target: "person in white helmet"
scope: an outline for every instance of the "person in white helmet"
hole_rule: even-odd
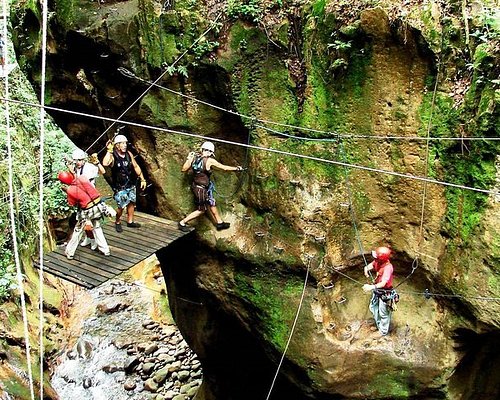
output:
[[[178,222],[178,228],[182,231],[186,232],[190,230],[187,223],[203,214],[208,210],[211,212],[216,222],[216,230],[223,230],[230,227],[230,223],[223,221],[217,209],[215,200],[213,196],[214,184],[210,179],[212,167],[226,171],[242,171],[242,167],[238,166],[227,166],[217,161],[214,157],[215,148],[213,143],[207,141],[202,144],[201,149],[201,154],[190,152],[181,169],[182,172],[193,171],[193,181],[191,187],[195,198],[195,202],[197,209]]]
[[[118,206],[115,224],[115,228],[117,232],[122,232],[121,217],[125,208],[127,211],[127,227],[133,228],[137,228],[142,225],[134,221],[134,215],[136,200],[136,176],[140,181],[140,187],[143,191],[146,187],[146,182],[141,169],[135,160],[131,152],[127,150],[128,139],[123,135],[119,134],[114,137],[113,141],[107,142],[107,152],[103,159],[103,166],[111,166],[112,170],[112,187],[114,191],[114,198]]]
[[[68,168],[76,177],[85,176],[95,188],[95,182],[97,177],[105,173],[104,166],[99,161],[97,157],[97,152],[88,157],[85,151],[78,148],[72,152],[72,162],[68,163]],[[92,250],[96,250],[98,246],[90,228],[85,230],[86,234],[80,245],[84,247],[90,245]]]

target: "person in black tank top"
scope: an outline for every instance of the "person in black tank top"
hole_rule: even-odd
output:
[[[242,171],[242,167],[238,166],[234,167],[225,165],[219,162],[213,158],[215,148],[212,142],[204,142],[201,147],[201,154],[197,154],[193,152],[189,153],[181,169],[184,172],[193,171],[193,179],[191,188],[195,198],[195,202],[197,209],[178,222],[178,227],[181,231],[188,232],[190,229],[186,222],[194,219],[203,214],[209,209],[216,223],[216,230],[229,229],[230,223],[223,221],[219,214],[213,194],[213,184],[210,179],[212,167],[226,171]]]
[[[134,222],[134,215],[136,200],[136,185],[137,177],[140,181],[140,187],[143,191],[146,187],[146,181],[139,166],[132,155],[127,149],[127,138],[123,135],[116,135],[113,142],[108,142],[107,147],[107,152],[102,163],[105,166],[111,166],[112,170],[112,187],[114,191],[114,198],[118,205],[115,224],[115,228],[117,232],[122,232],[121,217],[125,208],[127,209],[127,227],[136,228],[140,227],[139,223]]]

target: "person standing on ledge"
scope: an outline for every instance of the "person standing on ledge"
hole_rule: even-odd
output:
[[[105,169],[99,161],[96,153],[92,154],[89,158],[83,150],[76,148],[72,154],[72,162],[67,164],[69,169],[76,177],[85,176],[94,187],[95,187],[96,178],[101,174],[105,174]],[[85,229],[85,236],[80,245],[84,247],[90,245],[92,250],[94,250],[98,247],[91,230]]]
[[[366,277],[370,277],[370,271],[375,271],[376,275],[374,280],[374,284],[364,284],[362,288],[365,292],[373,291],[369,307],[375,319],[376,327],[382,336],[386,336],[389,332],[391,317],[391,309],[386,302],[388,297],[389,292],[393,289],[393,266],[389,260],[392,252],[388,247],[379,247],[371,252],[375,259],[363,269]]]
[[[214,185],[210,178],[212,172],[212,168],[215,168],[226,171],[241,171],[244,169],[239,166],[234,167],[225,165],[213,158],[215,150],[214,143],[206,141],[201,145],[201,155],[194,152],[189,153],[181,169],[182,172],[193,171],[193,179],[191,187],[193,192],[197,209],[188,215],[178,223],[178,227],[181,231],[186,232],[190,231],[187,223],[203,214],[209,209],[216,223],[216,228],[218,231],[230,228],[230,223],[223,221],[218,212],[213,194],[214,189]]]
[[[107,152],[102,161],[103,166],[111,166],[112,172],[112,186],[114,193],[114,198],[118,206],[115,224],[115,230],[122,233],[121,217],[125,208],[127,209],[127,227],[134,228],[139,228],[141,224],[134,222],[134,215],[136,200],[136,179],[135,174],[140,180],[140,190],[146,189],[146,181],[143,176],[141,169],[135,160],[131,152],[127,150],[128,139],[123,135],[120,134],[115,136],[112,142],[108,140],[107,147]]]

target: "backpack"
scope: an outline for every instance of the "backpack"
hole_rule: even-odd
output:
[[[203,172],[204,170],[204,166],[203,157],[199,156],[196,156],[196,157],[193,161],[191,166],[194,172],[196,173]]]

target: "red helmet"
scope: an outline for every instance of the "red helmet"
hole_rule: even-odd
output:
[[[65,184],[69,184],[68,185],[72,183],[74,179],[74,177],[72,173],[68,171],[62,171],[58,173],[58,177],[59,181]]]
[[[391,255],[392,251],[387,247],[379,247],[374,250],[372,250],[372,253],[373,257],[381,261],[388,261]]]

